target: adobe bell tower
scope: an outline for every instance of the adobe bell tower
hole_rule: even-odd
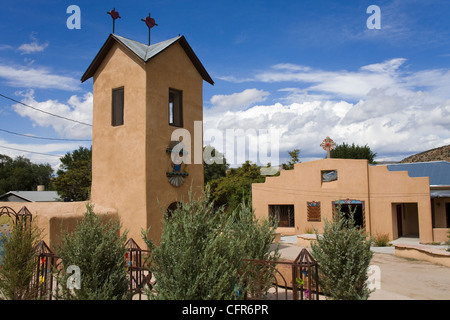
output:
[[[93,77],[93,115],[92,178],[91,199],[92,203],[117,209],[123,227],[135,241],[144,246],[141,236],[141,231],[150,228],[149,237],[158,243],[162,229],[162,213],[175,203],[187,198],[190,190],[199,194],[203,188],[203,164],[195,164],[192,153],[191,164],[181,163],[172,163],[170,152],[175,143],[171,141],[172,132],[177,129],[185,129],[192,136],[190,150],[194,150],[194,125],[203,122],[203,81],[215,84],[184,37],[180,36],[158,43],[148,45],[113,34],[111,34],[106,41],[82,77],[83,82]]]

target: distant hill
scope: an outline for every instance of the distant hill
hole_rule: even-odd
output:
[[[444,146],[436,148],[416,154],[408,157],[400,161],[400,163],[424,162],[445,160],[450,162],[450,145],[446,145],[448,146]]]

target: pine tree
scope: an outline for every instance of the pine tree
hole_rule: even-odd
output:
[[[356,226],[353,217],[354,211],[347,215],[342,212],[338,204],[332,222],[326,220],[322,237],[318,235],[316,229],[317,242],[312,244],[312,254],[318,263],[319,267],[319,281],[325,296],[337,300],[367,300],[371,292],[368,288],[367,283],[368,278],[367,271],[373,254],[370,249],[372,240],[367,238],[365,232]]]
[[[126,298],[128,287],[125,258],[126,250],[126,232],[121,234],[121,224],[115,217],[101,217],[95,214],[93,206],[87,203],[87,209],[81,221],[73,232],[64,236],[57,250],[57,254],[61,259],[64,269],[57,277],[59,285],[56,294],[56,299],[73,300],[117,300]],[[67,280],[72,275],[66,273],[67,268],[72,265],[80,267],[81,277],[81,289],[75,289],[67,288]]]

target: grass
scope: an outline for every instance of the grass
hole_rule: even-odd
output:
[[[379,247],[383,247],[388,246],[390,241],[389,234],[385,233],[377,233],[373,238],[373,242],[375,246]]]

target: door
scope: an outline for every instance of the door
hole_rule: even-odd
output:
[[[398,237],[401,237],[403,235],[402,224],[402,207],[400,204],[396,206],[397,216],[397,223],[398,233]]]
[[[446,203],[446,212],[447,228],[450,228],[450,203]]]

